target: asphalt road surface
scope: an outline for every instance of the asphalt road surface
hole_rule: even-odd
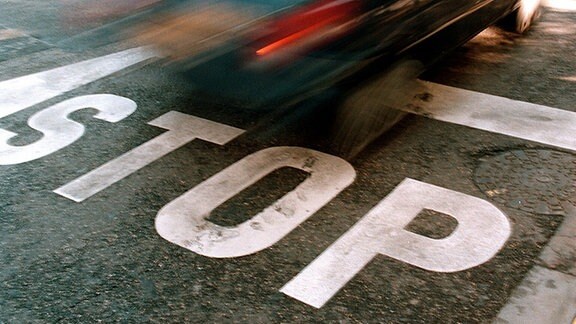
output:
[[[522,37],[492,27],[457,50],[421,77],[422,95],[403,109],[412,113],[350,161],[329,150],[331,120],[336,103],[326,98],[314,98],[288,110],[251,111],[200,94],[183,76],[162,66],[153,51],[122,40],[89,48],[74,37],[96,25],[70,25],[84,17],[67,12],[68,24],[61,23],[63,1],[1,1],[0,6],[0,315],[0,323],[93,322],[236,322],[265,323],[278,322],[487,323],[508,316],[502,309],[518,296],[518,288],[535,270],[554,273],[559,280],[545,282],[556,291],[573,290],[576,273],[574,243],[576,208],[576,2],[555,0],[547,2],[539,25]],[[574,310],[574,299],[559,299],[552,304],[567,305],[566,314]]]

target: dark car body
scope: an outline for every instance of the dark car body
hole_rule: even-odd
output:
[[[257,0],[245,1],[226,1],[236,7],[249,6],[258,14],[253,23],[246,24],[234,32],[232,37],[219,46],[179,62],[176,66],[181,68],[201,92],[247,107],[256,108],[272,108],[307,98],[325,89],[339,85],[359,73],[384,69],[394,61],[408,57],[428,64],[471,38],[490,25],[508,15],[518,7],[520,0],[315,0],[311,1],[293,0]]]

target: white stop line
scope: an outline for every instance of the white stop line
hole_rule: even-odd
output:
[[[487,94],[451,87],[429,82],[419,81],[420,85],[432,96],[427,100],[416,98],[412,104],[402,107],[404,111],[447,122],[511,136],[561,148],[576,151],[576,113],[568,111]]]
[[[146,47],[139,47],[80,62],[57,68],[0,82],[0,118],[10,115],[77,88],[110,75],[131,66],[157,56],[157,53]]]

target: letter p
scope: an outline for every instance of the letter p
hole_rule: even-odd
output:
[[[427,270],[438,272],[457,272],[477,266],[491,259],[504,245],[511,233],[510,223],[505,215],[492,204],[482,199],[410,179],[405,179],[393,192],[384,199],[347,232],[282,288],[281,292],[312,306],[320,308],[377,255],[382,254]],[[425,208],[453,216],[458,222],[456,229],[447,237],[440,239],[434,239],[408,231],[404,228]]]

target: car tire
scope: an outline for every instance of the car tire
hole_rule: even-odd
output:
[[[418,88],[417,77],[423,70],[423,66],[419,61],[407,60],[394,65],[384,73],[369,81],[352,92],[339,106],[336,111],[332,134],[332,146],[336,154],[347,159],[352,159],[374,140],[398,123],[407,113],[399,109],[412,100]]]

